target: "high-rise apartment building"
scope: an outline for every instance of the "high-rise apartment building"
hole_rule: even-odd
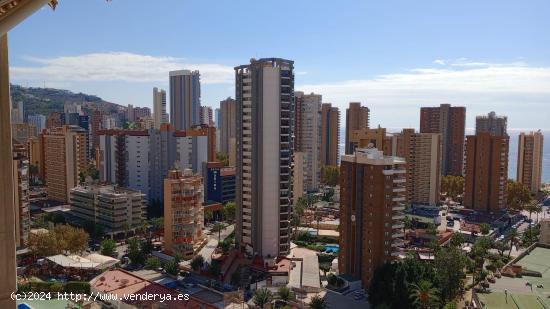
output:
[[[354,149],[350,143],[351,135],[354,130],[369,129],[370,112],[369,108],[365,106],[361,106],[361,102],[350,102],[349,107],[346,111],[346,116],[345,151],[346,154],[353,154]]]
[[[150,108],[146,107],[134,107],[134,120],[135,122],[139,121],[139,119],[147,117],[151,117],[151,112]]]
[[[46,123],[46,128],[49,129],[60,127],[64,124],[63,123],[61,119],[61,114],[57,112],[51,112],[47,118]]]
[[[200,112],[200,99],[201,95],[200,88],[200,76],[199,71],[180,70],[169,72],[170,94],[170,122],[175,129],[176,130],[188,130],[197,125],[201,125]]]
[[[305,184],[306,178],[304,170],[306,165],[305,158],[305,154],[302,152],[298,152],[294,151],[293,182],[293,189],[292,187],[293,195],[293,200],[297,200],[302,197],[307,190]]]
[[[18,101],[15,106],[11,105],[12,109],[11,110],[11,124],[15,123],[17,124],[24,123],[25,118],[24,105],[22,101]]]
[[[207,106],[201,106],[200,113],[200,123],[201,125],[214,126],[213,117],[213,112],[211,107]]]
[[[127,108],[127,118],[128,122],[131,122],[135,121],[135,115],[134,108],[132,104],[129,104]]]
[[[115,184],[124,187],[139,191],[148,196],[150,188],[150,168],[149,164],[153,161],[150,154],[151,148],[149,134],[148,130],[131,130],[114,129],[99,131],[100,140],[99,163],[100,180],[104,182]]]
[[[41,142],[42,136],[38,136],[40,137],[36,137],[30,138],[27,142],[28,156],[29,164],[37,168],[39,178],[44,178],[43,172],[44,160],[44,154],[42,150],[43,142]]]
[[[221,121],[220,123],[221,115],[221,109],[219,108],[215,108],[214,112],[215,118],[215,125],[217,129],[221,129]]]
[[[466,107],[453,107],[449,104],[442,104],[438,107],[422,107],[420,117],[420,133],[437,133],[441,134],[442,146],[441,171],[443,175],[449,175],[462,176],[463,172],[464,154],[465,122]]]
[[[102,127],[103,114],[101,110],[96,109],[92,112],[91,119],[91,132],[92,148],[96,149],[96,151],[99,147],[99,137],[98,133],[99,131]]]
[[[542,161],[543,157],[543,142],[544,140],[542,132],[540,131],[527,133],[522,132],[519,136],[518,145],[517,173],[516,180],[521,183],[527,186],[532,193],[537,193],[541,188]]]
[[[169,123],[168,118],[166,111],[166,91],[162,89],[160,91],[156,86],[153,90],[153,107],[154,125],[155,129],[160,129],[162,123]]]
[[[503,136],[507,135],[507,116],[497,116],[495,112],[493,111],[486,116],[476,116],[476,134],[482,132],[486,132],[492,135],[497,136]]]
[[[292,184],[294,108],[294,84],[293,61],[277,58],[266,58],[257,60],[253,58],[249,64],[236,67],[236,107],[237,123],[236,140],[237,152],[236,193],[236,243],[248,251],[266,257],[274,257],[288,254],[290,249],[290,220],[292,200]]]
[[[63,113],[67,114],[74,113],[81,115],[83,114],[82,108],[82,104],[75,102],[65,102],[64,104],[64,108]]]
[[[203,202],[203,186],[202,177],[194,174],[189,168],[184,170],[170,170],[164,182],[164,245],[165,251],[169,254],[173,254],[177,253],[185,259],[191,259],[199,248],[199,244],[203,239],[204,213],[202,204]]]
[[[15,228],[16,244],[18,248],[25,246],[31,226],[30,221],[29,194],[29,167],[28,154],[26,145],[18,143],[15,140],[12,145],[13,157],[13,177],[15,206]]]
[[[230,97],[220,102],[220,151],[225,154],[229,155],[231,148],[236,149],[233,147],[231,147],[231,143],[236,141],[236,118],[237,120],[236,111],[236,102]]]
[[[190,168],[193,172],[201,174],[203,162],[214,161],[215,157],[215,128],[211,127],[196,128],[188,131],[174,131],[170,124],[161,124],[161,130],[129,130],[117,129],[100,131],[99,171],[101,181],[118,184],[120,186],[138,190],[146,195],[149,200],[162,200],[162,183],[167,174],[168,170],[174,168],[175,164],[179,168]]]
[[[395,249],[402,243],[403,233],[403,213],[407,197],[405,159],[385,155],[375,148],[357,148],[353,155],[343,155],[340,169],[340,224],[339,228],[340,238],[340,247],[338,261],[340,274],[349,274],[362,280],[363,287],[367,287],[374,274],[376,268],[391,260],[395,259]]]
[[[12,137],[22,143],[26,143],[28,139],[37,136],[36,129],[34,126],[28,123],[13,123],[11,124],[12,132]]]
[[[79,173],[87,168],[87,132],[79,126],[65,125],[61,127],[48,130],[42,135],[44,156],[44,175],[49,199],[65,203],[69,202],[69,196],[70,190],[78,185],[79,181]]]
[[[46,118],[44,115],[38,114],[34,114],[36,115],[29,115],[27,118],[27,123],[28,123],[36,128],[36,133],[37,135],[41,133],[46,127]]]
[[[492,212],[500,210],[506,207],[507,200],[506,195],[506,191],[508,168],[508,160],[509,138],[507,135],[503,136],[496,136],[486,132],[480,132],[475,135],[467,136],[466,142],[465,183],[464,206],[471,209]]]
[[[329,103],[323,103],[321,110],[321,154],[320,158],[321,163],[321,167],[328,165],[337,166],[339,158],[339,121],[340,115],[338,107],[334,107]]]
[[[140,225],[146,218],[146,204],[145,195],[138,191],[112,185],[83,184],[70,190],[70,204],[71,212],[74,216],[83,220],[90,221],[103,227],[107,233],[112,234],[124,232],[126,228],[132,229]]]
[[[413,204],[417,204],[436,205],[439,200],[439,196],[441,179],[441,135],[436,133],[415,133],[414,129],[403,129],[402,133],[394,134],[392,138],[394,141],[394,155],[404,158],[406,162],[407,176],[407,181],[408,203]]]
[[[304,154],[304,163],[302,172],[304,184],[307,191],[314,191],[318,189],[320,181],[321,167],[321,116],[322,96],[318,94],[305,94],[302,92],[295,92],[295,120],[296,118],[294,148],[296,152],[300,152]],[[301,171],[295,169],[295,175]]]

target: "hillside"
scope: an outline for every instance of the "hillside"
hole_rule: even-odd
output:
[[[117,104],[105,101],[96,96],[80,93],[75,93],[65,90],[50,88],[41,88],[25,87],[12,84],[10,89],[13,103],[23,101],[26,115],[41,114],[48,116],[51,112],[63,112],[65,102],[74,103],[81,103],[84,111],[89,112],[94,108],[98,108],[106,113],[110,113],[125,109],[126,108]]]

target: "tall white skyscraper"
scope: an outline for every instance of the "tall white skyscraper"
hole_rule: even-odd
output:
[[[155,87],[153,90],[153,105],[154,127],[159,130],[162,123],[168,123],[168,117],[166,111],[166,93],[164,89],[159,90]]]
[[[250,64],[236,67],[236,114],[237,118],[236,149],[236,202],[237,206],[236,243],[249,252],[266,257],[273,257],[289,254],[290,220],[292,200],[292,178],[294,110],[294,84],[293,61],[277,58],[252,59]]]
[[[200,88],[200,75],[199,71],[181,70],[169,72],[170,94],[170,123],[174,126],[175,130],[188,130],[197,125],[201,125],[200,112],[200,99],[201,95]]]

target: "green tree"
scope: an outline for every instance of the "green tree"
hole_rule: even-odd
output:
[[[128,239],[128,256],[132,263],[138,265],[143,265],[143,264],[145,260],[145,256],[142,251],[141,248],[141,243],[137,238],[133,237]]]
[[[531,200],[531,195],[528,188],[523,184],[519,182],[511,180],[508,180],[506,189],[507,193],[507,204],[509,208],[519,210],[523,210],[525,204],[529,203]]]
[[[401,261],[389,262],[376,269],[370,284],[368,291],[370,303],[376,308],[380,307],[381,305],[386,304],[393,308],[414,309],[410,296],[412,287],[412,283],[418,282],[421,280],[437,283],[435,269],[433,264],[423,262],[411,254]],[[332,275],[329,274],[329,283]]]
[[[465,241],[464,235],[462,233],[458,232],[457,232],[453,234],[450,242],[451,246],[458,248],[461,248]]]
[[[516,230],[514,229],[512,229],[510,233],[507,235],[507,239],[509,243],[509,247],[508,258],[509,258],[514,245],[518,246],[518,234]]]
[[[151,218],[151,223],[155,232],[162,231],[164,227],[164,218],[162,217]]]
[[[226,154],[219,152],[217,153],[216,154],[216,161],[221,162],[225,168],[226,165],[227,166],[229,166],[229,156]]]
[[[418,308],[426,309],[433,308],[438,308],[439,302],[439,296],[438,298],[439,291],[434,287],[430,281],[425,280],[421,280],[418,284],[413,284],[410,297],[412,300],[414,305]]]
[[[222,241],[221,240],[221,231],[225,228],[224,224],[220,223],[216,223],[212,228],[212,232],[217,232],[218,234],[218,242]]]
[[[281,286],[280,288],[279,286],[277,293],[280,299],[284,301],[289,301],[291,297],[291,289],[286,286]]]
[[[116,243],[114,240],[110,239],[106,239],[101,242],[101,254],[108,256],[112,256],[115,254],[116,250]]]
[[[465,276],[463,270],[466,265],[466,257],[460,249],[453,247],[444,247],[435,254],[434,266],[436,271],[437,285],[441,292],[442,300],[446,301],[451,300],[458,296],[464,287],[464,278]]]
[[[161,267],[161,262],[159,258],[154,256],[147,258],[145,262],[145,268],[149,269],[156,270]]]
[[[127,222],[123,222],[122,224],[122,228],[124,232],[124,238],[127,238],[129,230],[130,230],[130,227],[128,223]]]
[[[196,255],[192,260],[190,263],[191,268],[196,271],[197,271],[203,267],[204,265],[204,257],[200,255]]]
[[[319,264],[319,268],[323,271],[325,277],[326,277],[326,273],[330,271],[331,267],[331,263],[325,262]]]
[[[502,241],[497,241],[493,243],[493,248],[497,250],[498,254],[502,257],[503,256],[505,251],[508,250],[508,246],[507,246],[506,242]]]
[[[339,170],[338,166],[334,166],[326,165],[321,168],[321,182],[326,185],[333,186],[335,186],[339,184]]]
[[[223,213],[226,220],[230,222],[233,222],[235,218],[236,204],[233,202],[228,202],[224,205],[223,209]]]
[[[169,274],[173,276],[175,276],[178,274],[179,270],[179,266],[174,259],[171,260],[164,264],[164,270]]]
[[[151,254],[154,248],[153,244],[151,239],[149,238],[144,241],[140,242],[140,249],[143,256],[147,256],[147,255]]]
[[[253,298],[253,301],[255,305],[261,308],[265,308],[266,305],[270,303],[273,298],[273,295],[271,291],[267,289],[263,288],[255,291]]]
[[[76,228],[69,225],[57,225],[53,231],[57,240],[58,245],[63,252],[77,254],[87,249],[88,245],[88,240],[89,236],[84,230],[80,228]]]
[[[464,178],[460,176],[455,176],[449,175],[447,176],[443,176],[441,180],[441,192],[442,192],[447,195],[446,196],[451,198],[455,201],[458,197],[458,196],[463,194],[464,190]]]
[[[326,309],[328,308],[328,304],[325,299],[319,296],[320,295],[314,295],[316,296],[312,297],[310,304],[310,308],[313,309]]]
[[[486,223],[484,223],[480,225],[480,230],[482,235],[488,235],[490,232],[490,225]]]

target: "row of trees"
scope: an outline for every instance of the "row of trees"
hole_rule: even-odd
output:
[[[338,166],[334,166],[326,165],[321,168],[321,182],[326,185],[333,186],[335,186],[339,184],[339,170]]]
[[[47,232],[39,233],[31,233],[28,238],[27,245],[30,251],[36,256],[50,256],[60,254],[78,254],[87,249],[89,236],[83,229],[64,224],[59,224],[53,229]]]
[[[464,190],[464,186],[465,182],[463,177],[459,176],[455,176],[450,175],[446,176],[441,177],[441,192],[445,193],[447,195],[446,196],[450,197],[454,200],[456,200],[458,196],[463,194]]]

